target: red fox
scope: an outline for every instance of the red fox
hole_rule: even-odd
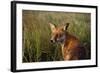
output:
[[[66,60],[78,60],[85,59],[86,53],[84,46],[83,48],[81,44],[80,46],[80,42],[79,39],[74,36],[70,34],[69,33],[67,30],[67,29],[69,25],[69,23],[66,23],[66,25],[58,27],[57,28],[54,24],[50,23],[49,24],[52,32],[51,41],[53,43],[57,43],[55,42],[59,43],[60,43],[60,44],[62,48],[61,47],[63,59]]]

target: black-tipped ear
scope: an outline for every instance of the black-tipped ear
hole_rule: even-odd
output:
[[[67,30],[69,25],[69,23],[66,23],[64,29],[65,30]]]

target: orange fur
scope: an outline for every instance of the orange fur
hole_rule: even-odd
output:
[[[84,47],[81,46],[79,40],[79,39],[74,36],[70,34],[66,31],[68,26],[67,24],[65,27],[56,27],[52,24],[50,23],[51,30],[52,32],[52,36],[51,40],[55,42],[61,42],[62,53],[64,61],[65,60],[75,60],[84,59],[85,55],[85,51]]]

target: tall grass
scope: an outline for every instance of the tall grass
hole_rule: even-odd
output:
[[[79,13],[63,12],[55,12],[39,11],[23,10],[22,20],[23,28],[23,52],[22,50],[23,54],[23,62],[32,62],[49,61],[59,61],[63,60],[61,52],[61,47],[57,44],[52,44],[50,41],[51,34],[50,25],[49,27],[48,23],[52,23],[58,26],[59,25],[61,25],[67,22],[71,23],[70,24],[69,28],[68,29],[69,32],[79,38],[82,43],[86,45],[87,54],[87,58],[90,58],[90,47],[91,35],[90,31],[91,23],[90,18],[91,18],[89,13]]]

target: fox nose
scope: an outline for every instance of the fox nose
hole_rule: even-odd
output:
[[[51,41],[52,44],[53,42],[53,40],[49,40]]]
[[[54,42],[56,41],[51,39],[51,41],[50,39],[51,43],[56,43]]]

